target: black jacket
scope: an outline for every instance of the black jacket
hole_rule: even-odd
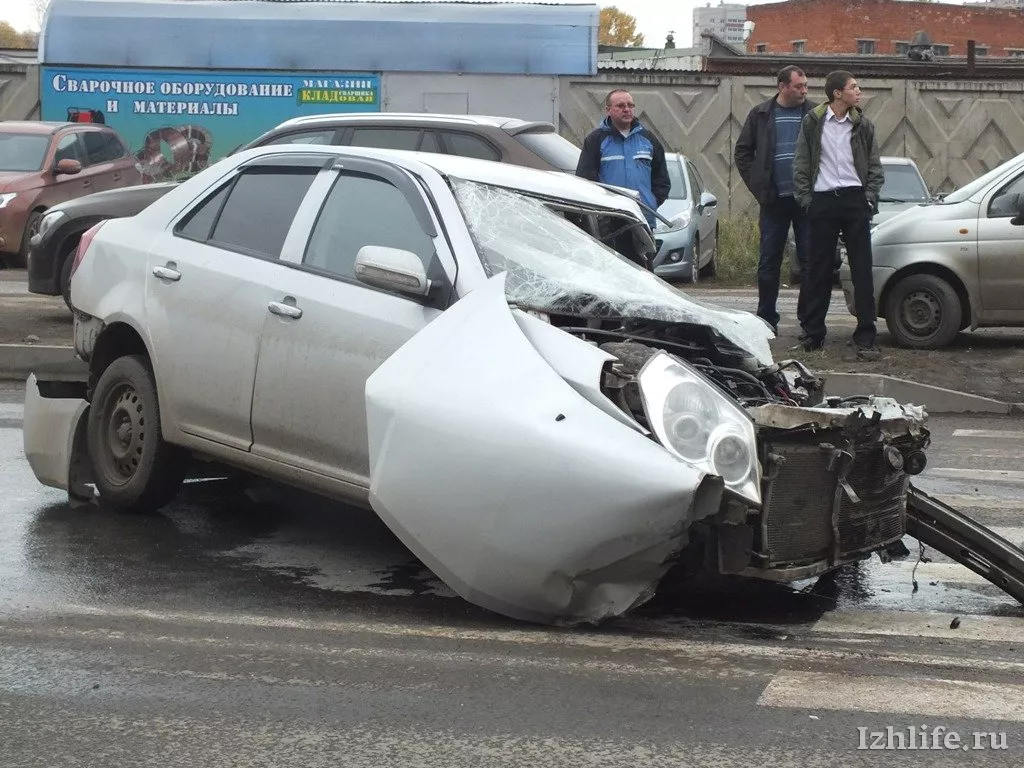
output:
[[[775,146],[775,131],[774,108],[778,101],[774,97],[751,109],[736,144],[734,154],[734,162],[741,177],[760,205],[770,204],[777,199],[777,190],[773,178]],[[805,116],[813,107],[806,99],[802,107]]]

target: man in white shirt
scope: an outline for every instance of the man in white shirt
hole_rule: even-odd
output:
[[[794,196],[809,213],[811,242],[808,274],[802,280],[800,302],[804,306],[801,338],[805,351],[820,349],[825,343],[827,314],[831,297],[834,258],[839,236],[843,236],[853,283],[857,324],[851,343],[859,360],[876,360],[880,355],[876,342],[876,312],[873,287],[870,232],[870,219],[877,210],[877,201],[884,179],[873,125],[860,110],[861,90],[853,74],[836,70],[826,76],[825,88],[828,100],[807,114],[802,123],[794,158]]]

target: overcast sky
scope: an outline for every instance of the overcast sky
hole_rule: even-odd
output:
[[[673,2],[666,0],[616,0],[612,2],[598,2],[603,7],[612,5],[638,19],[638,31],[645,35],[645,44],[654,47],[661,47],[669,30],[674,32],[676,47],[687,47],[691,45],[693,16],[692,11],[695,6],[718,5],[718,0],[712,3],[698,0],[677,0]],[[36,29],[36,25],[31,0],[0,0],[0,19],[7,21],[18,30]],[[746,5],[756,5],[779,0],[750,0]],[[955,4],[961,4],[964,0],[951,0]]]
[[[668,32],[674,29],[676,46],[681,47],[689,47],[692,34],[692,10],[695,6],[708,4],[697,0],[678,0],[672,3],[665,0],[615,0],[615,2],[598,2],[602,7],[613,5],[623,11],[636,17],[638,21],[638,31],[645,35],[645,44],[653,46],[662,45]],[[37,28],[32,7],[31,0],[0,0],[0,19],[7,21],[19,31]],[[770,0],[753,0],[750,4],[759,4]],[[715,0],[714,5],[719,3]]]

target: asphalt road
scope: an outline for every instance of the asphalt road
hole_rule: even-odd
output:
[[[553,629],[508,621],[463,602],[414,560],[373,515],[269,485],[248,491],[220,480],[189,484],[179,501],[153,517],[129,517],[66,504],[62,494],[38,485],[21,453],[21,391],[7,386],[0,399],[0,766],[428,766],[895,765],[1022,765],[1024,753],[1024,609],[961,566],[940,557],[916,565],[917,593],[911,582],[916,559],[883,564],[876,559],[844,570],[837,578],[780,586],[730,581],[671,590],[632,616],[595,629]],[[929,466],[918,485],[956,504],[1015,541],[1024,541],[1024,420],[933,417]],[[920,748],[889,757],[857,746],[900,745]],[[974,751],[976,731],[986,748]]]

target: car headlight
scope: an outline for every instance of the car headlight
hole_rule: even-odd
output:
[[[2,193],[0,196],[0,209],[4,208],[12,201],[17,197],[17,193]]]
[[[656,231],[667,231],[670,229],[683,228],[687,227],[690,223],[692,216],[692,211],[688,209],[669,218],[669,221],[674,225],[670,227],[659,221]]]
[[[705,472],[722,477],[727,489],[756,504],[761,504],[761,470],[757,455],[756,435],[752,421],[742,408],[690,366],[662,352],[649,359],[637,376],[648,423],[661,444],[679,459]]]
[[[48,230],[62,222],[68,216],[62,211],[51,211],[44,214],[39,224],[36,236],[40,238],[44,237]]]

